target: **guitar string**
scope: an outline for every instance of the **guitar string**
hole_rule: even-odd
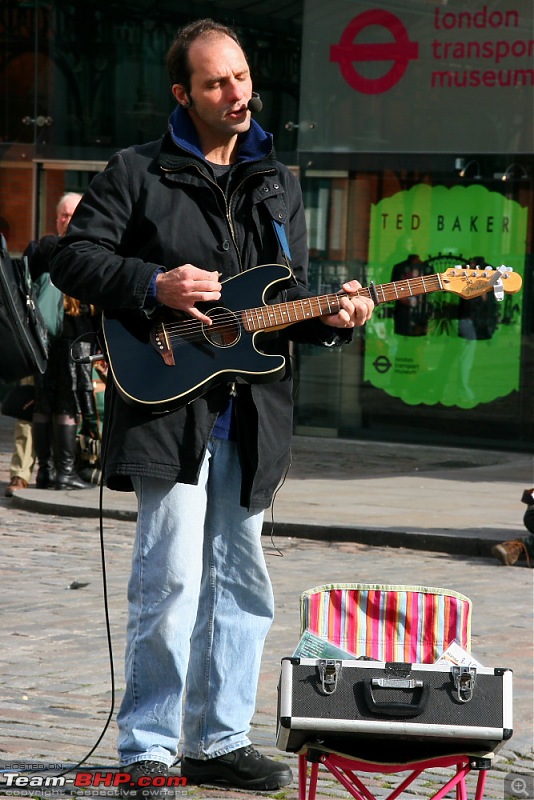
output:
[[[267,305],[238,312],[226,311],[218,316],[212,326],[207,326],[202,321],[193,318],[169,323],[165,323],[165,331],[170,338],[189,339],[200,338],[214,326],[217,332],[231,331],[236,325],[241,329],[245,327],[242,321],[245,312],[251,321],[261,318],[272,309],[270,313],[276,315],[276,306],[299,306],[303,308],[307,303],[320,309],[322,303],[326,302],[329,306],[336,300],[343,296],[348,296],[345,292],[343,295],[331,293],[323,296],[306,298],[277,305],[271,307]],[[431,284],[432,279],[438,279],[437,274],[380,285],[382,286],[378,287],[385,298],[385,292],[387,288],[396,285],[409,284],[414,288],[425,287],[425,283]],[[371,297],[370,288],[362,288],[355,294]],[[306,320],[306,315],[300,320],[296,318],[295,322]],[[286,322],[282,319],[279,323]]]
[[[250,317],[258,317],[263,315],[267,312],[273,314],[281,307],[293,307],[309,305],[315,305],[319,308],[323,302],[329,305],[335,305],[335,300],[339,300],[343,296],[347,296],[346,294],[342,295],[332,293],[316,297],[303,298],[299,300],[291,301],[271,305],[265,305],[243,310],[233,311],[224,309],[227,320],[233,320],[236,315],[241,316],[245,314]],[[183,328],[189,325],[204,325],[201,321],[194,318],[183,320],[178,320],[175,322],[166,323],[166,329],[171,330],[175,327]],[[221,320],[225,321],[225,315],[221,314],[217,317],[217,321]],[[217,309],[217,305],[214,305],[213,309]]]
[[[350,296],[346,293],[340,294],[330,294],[281,303],[270,306],[266,305],[244,311],[225,311],[217,317],[212,326],[207,326],[201,321],[193,318],[169,323],[165,323],[166,334],[173,339],[177,338],[185,340],[205,337],[206,333],[212,328],[212,335],[216,332],[223,335],[237,327],[241,330],[246,327],[242,322],[244,313],[251,322],[260,320],[267,313],[275,316],[274,324],[285,324],[286,320],[276,321],[276,309],[283,306],[284,308],[301,306],[302,311],[306,303],[320,310],[322,303],[326,302],[330,306],[331,302],[343,296]],[[398,296],[403,287],[409,287],[412,291],[422,289],[425,294],[442,288],[440,273],[380,284],[374,290],[382,295],[382,303],[411,296],[412,294]],[[363,287],[353,294],[371,298],[371,290],[367,287]],[[484,276],[485,270],[470,270],[472,277]],[[291,323],[306,320],[306,315],[300,319],[292,320],[289,312],[287,321]],[[386,299],[386,293],[390,292],[395,287],[395,296]],[[422,294],[419,290],[415,294]]]
[[[322,298],[314,297],[279,305],[296,307],[300,305],[302,309],[303,317],[298,318],[296,309],[294,313],[297,318],[291,320],[291,313],[287,313],[287,319],[281,318],[276,320],[275,306],[264,306],[244,311],[226,311],[216,316],[212,325],[208,326],[200,320],[192,318],[187,320],[165,323],[164,327],[166,334],[172,338],[195,339],[210,333],[231,331],[237,326],[240,330],[246,328],[244,314],[252,325],[266,315],[275,316],[274,325],[302,321],[308,318],[305,314],[304,308],[307,304],[316,305],[320,309],[319,301],[329,296]],[[330,295],[332,302],[328,302],[329,307],[334,305],[333,298],[339,298],[341,295]]]
[[[393,287],[399,287],[407,286],[412,289],[422,288],[425,293],[441,289],[442,285],[440,279],[442,274],[434,274],[385,283],[375,286],[375,291],[381,293],[384,298],[382,302],[394,301],[400,298],[396,289],[394,296],[386,300],[385,295]],[[294,306],[308,303],[319,306],[323,301],[330,305],[330,302],[343,296],[352,296],[347,293],[329,293],[329,294],[276,304],[272,306],[266,305],[236,312],[231,311],[227,312],[229,321],[233,321],[237,314],[247,313],[251,316],[263,315],[267,311],[282,306]],[[166,323],[166,330],[171,331],[175,329],[183,330],[190,326],[197,327],[204,324],[199,320],[193,318],[174,322]],[[363,287],[352,294],[363,296],[370,298],[372,293],[369,287]],[[472,277],[486,277],[486,270],[469,270]],[[218,319],[224,321],[224,315],[220,315]],[[435,288],[428,288],[431,284],[435,284]],[[402,299],[408,295],[401,295]]]
[[[233,321],[236,315],[247,313],[250,317],[263,315],[271,309],[275,309],[280,306],[292,306],[310,304],[320,306],[324,301],[328,304],[343,296],[351,296],[347,293],[331,293],[326,295],[318,296],[277,304],[273,306],[266,305],[244,311],[228,312],[228,321]],[[436,283],[436,289],[442,288],[438,273],[379,285],[375,289],[381,292],[384,297],[387,290],[393,286],[409,285],[414,289],[427,289],[426,284]],[[176,329],[183,331],[189,326],[197,327],[205,324],[200,321],[193,318],[185,320],[166,323],[166,330],[171,332]],[[369,288],[363,287],[353,294],[371,298],[371,292]],[[222,313],[216,320],[222,324],[226,321]],[[397,292],[394,297],[389,299],[393,300],[397,299]]]

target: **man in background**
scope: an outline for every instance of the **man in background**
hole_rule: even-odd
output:
[[[35,455],[32,428],[32,419],[26,420],[17,420],[14,435],[14,447],[10,464],[10,480],[5,491],[5,497],[12,497],[15,492],[27,488],[30,482],[35,460]],[[76,206],[82,196],[76,193],[68,192],[61,197],[56,207],[56,230],[59,237],[64,235]],[[39,248],[39,240],[32,240],[24,251],[23,256],[27,258],[32,280],[38,279],[44,268],[48,269],[48,262],[43,266],[43,258],[39,257],[34,263],[33,257]],[[34,381],[33,376],[20,380],[21,385],[28,384],[33,385]],[[42,481],[37,479],[36,488],[48,488],[48,480],[44,486]],[[55,243],[56,237],[48,237]],[[49,258],[52,247],[47,254]]]

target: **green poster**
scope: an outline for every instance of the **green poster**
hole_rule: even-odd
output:
[[[465,299],[446,291],[410,296],[378,306],[366,329],[365,381],[410,405],[427,404],[470,408],[508,395],[519,388],[522,303],[522,293],[505,293],[501,301],[492,289],[479,297]],[[433,187],[421,184],[380,201],[372,208],[369,252],[368,281],[378,285],[443,273],[457,265],[480,268],[506,266],[522,277],[524,267],[528,210],[515,201],[481,186]]]

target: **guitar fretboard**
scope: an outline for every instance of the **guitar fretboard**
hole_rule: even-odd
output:
[[[372,284],[368,287],[360,289],[351,295],[344,293],[334,293],[308,298],[249,309],[242,312],[242,323],[245,329],[250,333],[271,328],[283,327],[297,322],[322,316],[336,313],[341,309],[341,298],[355,295],[371,298],[376,305],[387,302],[442,290],[444,288],[440,273],[378,285]]]

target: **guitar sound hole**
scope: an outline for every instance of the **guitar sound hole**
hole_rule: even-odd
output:
[[[212,320],[212,326],[203,325],[203,332],[205,337],[213,346],[220,347],[230,347],[236,344],[240,338],[240,327],[237,316],[232,312],[225,308],[217,308],[208,310],[207,314]]]

